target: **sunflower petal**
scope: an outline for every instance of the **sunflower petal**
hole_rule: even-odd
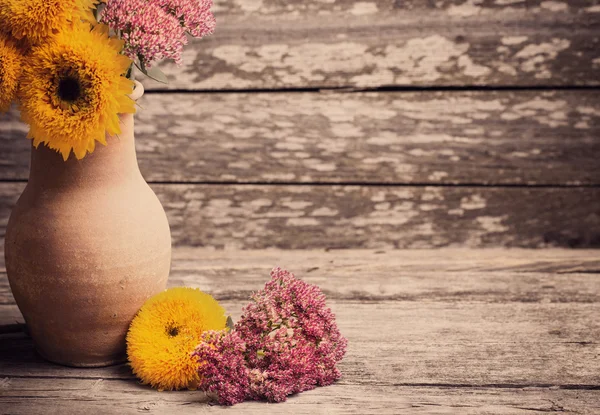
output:
[[[54,36],[51,40],[33,48],[30,57],[24,64],[20,96],[20,106],[22,118],[31,125],[30,137],[34,137],[34,145],[44,142],[51,148],[58,149],[66,161],[72,149],[78,159],[82,159],[86,154],[95,151],[95,141],[106,144],[106,134],[120,134],[119,113],[132,112],[135,103],[126,95],[131,92],[133,83],[123,76],[132,61],[120,54],[120,50],[108,35],[107,25],[97,25],[91,32],[89,24],[78,21]],[[56,73],[64,74],[57,80]]]
[[[2,20],[2,28],[7,30],[17,39],[26,39],[31,45],[42,44],[57,33],[69,28],[73,24],[83,20],[94,21],[91,10],[96,2],[89,0],[1,0],[0,5],[0,20]],[[91,14],[92,20],[88,20]]]
[[[16,45],[0,30],[0,113],[8,111],[16,97],[20,78],[22,71],[22,56]]]

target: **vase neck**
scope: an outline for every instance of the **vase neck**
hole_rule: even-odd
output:
[[[37,149],[32,147],[29,183],[34,186],[55,187],[87,187],[122,179],[136,177],[140,174],[136,156],[133,128],[133,114],[121,114],[120,118],[121,134],[113,137],[107,137],[107,146],[97,143],[95,151],[78,161],[72,152],[66,162],[59,153],[41,144]]]

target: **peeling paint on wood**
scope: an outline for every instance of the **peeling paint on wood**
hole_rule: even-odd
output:
[[[218,30],[214,36],[191,44],[185,54],[183,68],[168,63],[162,67],[170,80],[168,88],[149,81],[146,88],[199,89],[229,89],[312,88],[442,85],[600,85],[595,62],[600,56],[600,14],[593,10],[598,6],[594,0],[573,2],[526,0],[517,2],[458,0],[434,2],[378,0],[370,1],[344,0],[302,2],[242,0],[217,1]]]
[[[600,247],[600,216],[598,210],[599,188],[504,188],[434,187],[292,186],[229,185],[152,185],[168,213],[174,245],[246,249],[280,248],[293,249],[318,248],[432,248],[450,246],[489,247]],[[10,210],[24,186],[21,182],[0,184],[0,235],[4,233]],[[322,216],[314,214],[325,207],[336,215]]]
[[[464,184],[579,185],[600,184],[600,171],[597,167],[600,150],[600,96],[594,91],[506,91],[454,92],[379,93],[221,94],[162,94],[145,96],[135,122],[138,155],[143,175],[151,182],[259,182],[299,183],[303,182],[429,184]],[[27,180],[30,142],[25,139],[26,127],[18,123],[16,113],[0,116],[0,179]]]
[[[218,17],[235,16],[251,17],[254,15],[292,18],[307,15],[320,15],[330,13],[372,14],[375,10],[380,12],[425,13],[446,12],[452,14],[470,15],[466,12],[457,13],[457,9],[473,10],[471,15],[485,13],[521,10],[525,12],[536,13],[547,11],[559,11],[571,13],[576,13],[580,10],[593,10],[598,2],[594,0],[577,0],[573,1],[557,0],[443,0],[435,1],[409,0],[319,0],[299,2],[291,2],[284,0],[214,0],[214,9]]]

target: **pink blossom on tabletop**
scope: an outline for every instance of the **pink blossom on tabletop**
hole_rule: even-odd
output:
[[[320,288],[295,278],[293,274],[276,267],[271,273],[272,279],[266,284],[264,289],[254,294],[251,303],[245,307],[242,317],[234,328],[247,343],[247,354],[250,367],[260,369],[268,375],[262,382],[251,386],[255,398],[264,397],[272,401],[282,401],[288,395],[332,383],[341,377],[335,364],[342,359],[345,353],[347,341],[339,332],[334,315],[326,305],[326,299]]]
[[[297,279],[287,271],[276,267],[271,273],[272,278],[263,289],[252,296],[252,302],[244,308],[243,314],[234,331],[219,336],[205,339],[208,344],[201,344],[195,353],[205,364],[200,367],[202,382],[199,388],[215,393],[222,404],[233,404],[242,401],[242,393],[246,399],[280,402],[292,394],[331,384],[342,376],[336,366],[344,356],[348,342],[339,332],[334,315],[325,303],[325,296],[319,288]],[[243,352],[248,381],[239,382],[231,377],[223,380],[223,375],[213,375],[228,371],[234,359],[229,352],[234,349],[228,345],[243,342],[237,349]],[[214,353],[223,353],[222,358],[215,358]]]
[[[229,332],[225,331],[211,331],[204,333],[203,341],[196,349],[193,355],[202,363],[200,367],[201,379],[199,388],[210,394],[214,394],[221,405],[232,405],[245,401],[249,395],[249,371],[244,358],[245,354],[245,344],[235,331]]]

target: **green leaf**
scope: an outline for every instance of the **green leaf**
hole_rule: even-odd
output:
[[[93,13],[96,20],[97,21],[99,22],[100,20],[101,14],[104,9],[106,5],[107,4],[101,3],[95,6],[97,7],[94,10],[93,8]]]
[[[232,318],[230,317],[232,316],[228,316],[226,324],[228,329],[232,331],[233,329],[234,331],[234,323]]]
[[[168,84],[168,80],[166,76],[159,68],[155,67],[156,68],[152,68],[146,72],[146,75],[155,80],[164,84]]]
[[[160,69],[156,67],[149,69],[145,68],[145,65],[136,63],[136,67],[145,75],[150,78],[161,83],[166,84],[168,83],[168,80],[166,76]]]

